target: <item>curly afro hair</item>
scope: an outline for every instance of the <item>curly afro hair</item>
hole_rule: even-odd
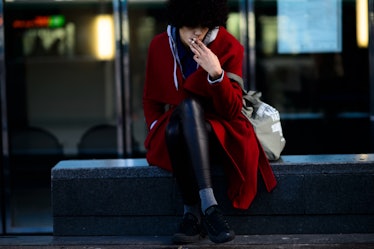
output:
[[[188,27],[199,27],[197,26],[206,27],[211,29],[217,26],[226,26],[228,11],[227,0],[168,0],[168,10],[169,24],[178,28],[185,26]]]

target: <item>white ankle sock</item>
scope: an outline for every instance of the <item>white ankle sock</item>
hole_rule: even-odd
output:
[[[201,209],[204,214],[205,214],[206,209],[214,205],[217,205],[217,202],[214,195],[213,190],[212,188],[204,188],[206,189],[201,189],[199,192],[200,197],[201,201]]]

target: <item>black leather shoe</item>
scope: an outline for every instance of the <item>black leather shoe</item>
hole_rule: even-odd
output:
[[[174,234],[172,239],[174,244],[182,244],[193,243],[198,241],[204,237],[204,233],[198,220],[194,215],[190,213],[186,213],[183,217],[178,229],[177,233]]]
[[[206,210],[205,213],[203,220],[204,226],[208,234],[209,238],[212,242],[219,243],[224,243],[232,240],[236,237],[234,232],[230,227],[227,221],[220,210],[219,209],[217,205],[213,205]]]

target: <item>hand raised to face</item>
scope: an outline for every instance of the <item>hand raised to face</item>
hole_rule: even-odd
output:
[[[194,54],[194,60],[206,71],[207,71],[210,76],[212,80],[218,79],[222,74],[222,69],[219,61],[217,56],[201,41],[199,39],[193,38],[189,40],[189,46],[191,50]]]

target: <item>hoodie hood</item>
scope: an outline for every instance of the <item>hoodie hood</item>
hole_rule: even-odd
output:
[[[178,54],[178,52],[176,42],[176,37],[177,28],[173,26],[169,25],[168,25],[167,29],[167,33],[169,38],[169,43],[170,47],[174,60],[174,66],[173,73],[174,83],[177,90],[178,90],[177,67],[178,63],[181,69],[182,68]],[[212,28],[214,29],[209,30],[205,37],[203,41],[203,43],[207,46],[216,39],[217,36],[219,31],[219,27]]]

